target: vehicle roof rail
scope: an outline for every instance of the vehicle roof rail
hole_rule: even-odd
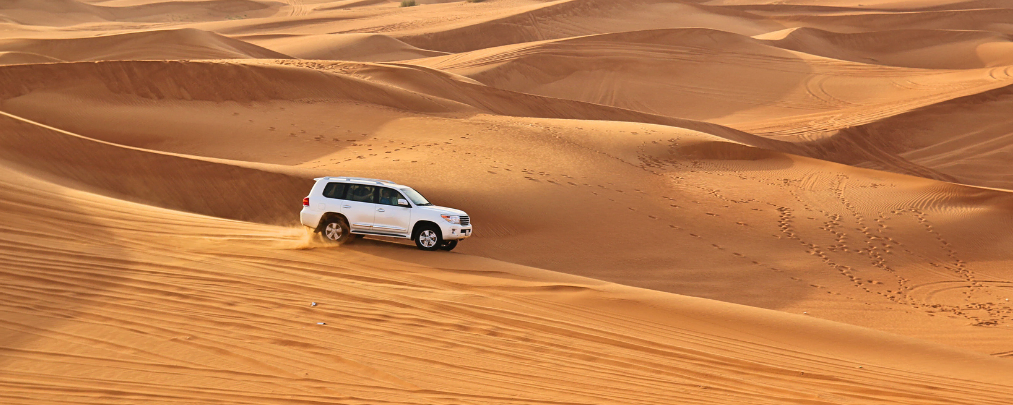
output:
[[[395,185],[398,183],[388,180],[368,178],[357,177],[345,176],[340,176],[335,178],[339,179],[352,180],[358,181],[373,182],[377,184],[388,184]]]

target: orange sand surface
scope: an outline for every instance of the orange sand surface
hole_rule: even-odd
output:
[[[0,404],[1012,404],[1013,394],[1013,0],[626,0],[420,0],[411,8],[386,0],[0,0]],[[326,244],[297,222],[301,199],[323,174],[386,178],[415,187],[435,203],[466,210],[476,233],[452,252],[424,252],[403,241],[368,238],[340,246]]]

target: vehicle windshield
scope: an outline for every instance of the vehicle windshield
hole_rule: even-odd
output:
[[[407,187],[400,190],[416,205],[419,206],[429,206],[434,205],[419,193],[413,189]]]

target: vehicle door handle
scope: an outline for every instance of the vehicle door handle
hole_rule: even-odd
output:
[[[351,208],[351,206],[349,205],[342,205],[342,208]]]
[[[384,212],[386,211],[382,208],[378,208],[377,211],[380,212]]]

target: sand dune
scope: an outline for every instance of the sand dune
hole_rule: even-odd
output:
[[[450,52],[461,52],[512,44],[589,35],[641,30],[698,27],[722,30],[749,35],[753,35],[775,30],[784,26],[743,18],[718,12],[710,12],[688,3],[662,3],[645,1],[618,2],[610,0],[566,0],[546,3],[510,10],[509,14],[490,17],[455,26],[441,27],[437,30],[424,29],[405,32],[396,36],[401,40],[422,48]]]
[[[0,50],[11,52],[33,52],[55,60],[70,61],[122,60],[165,60],[188,59],[246,59],[269,58],[273,59],[290,58],[290,56],[241,41],[225,37],[214,33],[192,29],[169,30],[121,34],[98,37],[74,39],[14,39],[0,40]]]
[[[827,215],[842,208],[856,212],[853,227],[860,229],[881,210],[896,211],[892,221],[903,223],[942,206],[962,213],[972,191],[897,178],[885,183],[873,174],[849,171],[727,141],[738,132],[695,132],[722,128],[571,101],[527,96],[486,87],[457,76],[407,66],[283,61],[296,66],[191,63],[117,62],[4,68],[5,77],[76,77],[73,82],[50,80],[23,90],[3,104],[12,112],[91,137],[132,146],[200,156],[299,166],[302,178],[337,172],[394,178],[422,188],[436,201],[451,201],[484,220],[488,230],[461,251],[638,286],[770,308],[829,308],[824,317],[992,352],[1004,347],[993,331],[980,331],[959,323],[1005,322],[1001,311],[970,315],[964,301],[951,297],[918,302],[908,287],[933,282],[919,274],[925,259],[940,254],[937,246],[916,244],[863,281],[841,273],[837,266],[864,267],[870,252],[860,248],[815,257],[809,249],[785,253],[801,232],[778,233],[785,213],[812,210],[813,184],[835,191],[846,183],[836,176],[842,172],[863,188],[893,189],[890,199],[869,200],[847,194],[821,203]],[[866,303],[871,293],[883,305],[914,309],[909,318],[884,324],[866,318],[862,308],[806,297],[829,284],[845,289],[839,299]],[[646,231],[615,242],[608,259],[595,254],[603,243],[590,228],[586,218],[600,218]],[[275,202],[259,208],[276,219],[291,215],[293,196],[261,196]],[[832,137],[812,150],[854,158],[877,151],[843,147]],[[782,178],[811,177],[812,185],[784,183],[785,188],[760,198],[750,191],[758,184],[783,183]],[[938,311],[932,304],[965,314],[956,321],[939,319],[947,328],[924,320],[925,311]],[[991,202],[980,220],[999,227],[1010,208]],[[252,94],[202,86],[204,77],[232,76],[228,89],[259,89]],[[746,274],[781,274],[764,282],[752,281],[756,289],[727,288]],[[924,238],[924,234],[868,233],[866,244],[885,236],[902,243]],[[687,257],[682,250],[659,249],[659,243],[708,247]],[[147,72],[145,87],[114,73],[121,71]],[[896,281],[899,293],[880,279],[898,271],[911,271]],[[724,180],[727,165],[756,175]],[[738,242],[714,238],[723,231],[751,235]],[[823,230],[802,239],[822,246]],[[637,272],[615,272],[630,261],[639,263]],[[466,159],[432,160],[466,150]],[[999,250],[1007,242],[994,240],[979,247]],[[657,198],[646,198],[643,190],[670,190]],[[833,272],[810,274],[809,266],[828,266]],[[976,270],[991,274],[994,265],[978,262]],[[949,215],[936,213],[932,222],[951,223]],[[583,201],[580,211],[557,201]],[[505,213],[493,208],[506,203],[519,208]],[[576,128],[559,118],[583,120]],[[980,290],[987,295],[1002,290],[1000,286]],[[210,208],[222,216],[233,207]],[[170,118],[182,115],[191,118],[182,124]],[[190,203],[173,202],[169,207],[180,209]],[[596,117],[628,122],[588,121]],[[226,102],[255,103],[213,107]],[[478,193],[491,183],[501,187]],[[772,289],[784,292],[783,296],[769,296]],[[788,143],[766,145],[774,151]],[[695,186],[674,186],[690,179]],[[946,282],[960,283],[961,278],[942,278]],[[370,96],[382,89],[388,97]],[[527,118],[494,118],[500,114]],[[745,202],[734,209],[728,201]],[[177,105],[191,99],[191,108]],[[804,223],[820,224],[815,216]],[[94,80],[86,92],[80,86]],[[80,114],[57,114],[68,109]],[[148,89],[177,88],[175,92]],[[944,191],[920,191],[942,187]]]
[[[1013,200],[1010,160],[1013,4],[1006,0],[823,0],[674,2],[594,0],[421,1],[413,7],[375,0],[13,0],[0,5],[0,403],[437,404],[1011,404]],[[298,223],[297,211],[314,176],[355,175],[409,183],[435,203],[467,210],[477,232],[452,252],[421,252],[405,241],[366,238],[341,246],[326,245]]]
[[[271,49],[303,59],[358,61],[378,62],[395,61],[413,59],[443,55],[443,52],[431,51],[417,48],[387,36],[376,34],[354,34],[307,35],[295,38],[287,37],[275,37],[259,40],[251,38],[251,41]]]
[[[970,30],[987,30],[1009,35],[1013,33],[1013,26],[1008,22],[1013,21],[1013,8],[976,8],[972,6],[968,9],[955,9],[935,11],[918,11],[897,13],[891,12],[868,12],[809,14],[790,14],[777,16],[776,20],[790,26],[808,26],[838,32],[878,31],[884,28],[895,29]]]
[[[1,145],[0,157],[10,163],[28,170],[36,176],[110,196],[173,209],[237,220],[281,224],[291,224],[291,217],[297,213],[291,201],[299,200],[311,183],[303,178],[262,170],[119,146],[85,138],[0,112]],[[125,169],[131,172],[130,180],[125,179],[120,175]],[[248,201],[260,201],[251,206]]]
[[[1012,80],[1003,70],[987,70],[931,72],[838,61],[783,50],[737,34],[705,29],[641,31],[507,46],[411,62],[467,76],[493,87],[560,98],[573,99],[662,115],[721,123],[749,131],[769,132],[757,124],[789,118],[812,120],[831,115],[819,125],[828,125],[830,130],[859,124],[880,118],[886,104],[892,110],[916,107],[947,99],[997,87]],[[844,110],[850,112],[847,118],[839,117]],[[898,82],[908,82],[901,89],[896,88]],[[806,131],[818,130],[812,124]]]
[[[13,64],[33,64],[38,63],[61,62],[61,60],[34,53],[22,52],[0,52],[0,64],[4,65]]]
[[[240,103],[300,100],[312,100],[328,103],[360,103],[389,107],[412,113],[452,113],[473,114],[479,112],[525,117],[621,121],[665,124],[704,132],[739,142],[772,148],[791,149],[791,144],[769,140],[715,124],[653,115],[576,101],[548,98],[491,88],[461,76],[415,66],[306,61],[289,61],[225,64],[213,62],[156,62],[144,61],[12,67],[0,70],[0,82],[8,81],[5,108],[24,117],[99,139],[137,147],[155,147],[182,153],[210,153],[207,149],[182,150],[153,145],[169,137],[187,137],[186,143],[174,143],[174,147],[224,140],[223,147],[233,149],[230,140],[213,134],[230,127],[218,127],[215,122],[225,119],[238,126],[249,117],[229,114],[205,121],[206,127],[186,128],[173,124],[170,116],[158,118],[159,112],[144,113],[144,104],[161,101],[163,109],[179,101],[231,101]],[[246,128],[246,137],[253,132],[282,132],[288,130],[279,125],[272,127]],[[146,120],[167,120],[161,125],[140,129],[139,125]],[[303,127],[319,118],[307,116],[298,123]],[[229,77],[229,82],[211,82],[212,77]],[[78,111],[75,115],[56,114],[62,110]],[[83,115],[99,118],[94,120],[80,119]],[[60,94],[59,102],[51,97]],[[336,114],[321,111],[314,114]],[[274,136],[270,142],[280,141]]]
[[[1003,279],[1004,268],[993,261],[1010,239],[983,240],[971,235],[993,235],[1010,221],[1009,197],[995,191],[985,205],[982,191],[904,177],[893,177],[747,148],[698,133],[651,125],[584,122],[574,129],[562,121],[530,120],[485,120],[459,123],[419,118],[388,123],[368,141],[335,149],[334,153],[301,165],[315,170],[380,175],[415,184],[437,202],[452,201],[486,223],[484,234],[460,249],[464,252],[654,289],[689,294],[757,306],[812,313],[832,319],[904,333],[951,344],[1002,347],[1001,331],[962,326],[1005,317],[1001,309],[978,320],[943,316],[926,319],[926,311],[949,311],[969,305],[958,295],[923,300],[908,289],[941,281],[962,286],[955,263],[946,247],[958,242],[952,254],[970,262],[977,279]],[[868,304],[912,311],[883,322],[867,316]],[[620,237],[602,237],[601,227],[637,229]],[[1001,301],[1004,283],[979,291]],[[454,160],[428,159],[424,157],[455,155],[463,151],[469,154]],[[755,184],[767,185],[762,194],[755,192]],[[948,270],[941,272],[925,272],[937,265]],[[507,211],[497,210],[498,203],[514,207]],[[720,236],[730,233],[740,235],[735,240]]]
[[[196,101],[237,102],[302,99],[327,96],[368,102],[400,109],[423,112],[436,112],[451,111],[460,106],[431,99],[394,87],[383,87],[368,81],[344,75],[334,75],[324,72],[281,65],[210,63],[179,61],[113,61],[94,63],[72,63],[10,66],[2,69],[0,81],[5,99],[29,99],[35,96],[45,98],[47,92],[63,90],[83,98],[90,94],[131,96],[153,100],[163,99]],[[243,84],[234,87],[233,82]]]
[[[1013,106],[1013,85],[925,107],[869,124],[842,130],[832,142],[844,145],[854,145],[863,140],[878,150],[887,151],[906,163],[923,167],[945,175],[949,181],[1008,189],[1013,189],[1013,183],[1007,171],[1010,153],[1010,141],[1013,131],[1005,117]],[[894,171],[907,172],[904,167],[877,160],[869,161],[858,160],[851,163],[864,163],[872,167]]]
[[[936,69],[964,69],[1013,65],[1013,43],[1008,35],[982,31],[916,30],[904,30],[842,34],[810,28],[797,28],[757,36],[778,47],[836,59],[893,66]]]
[[[44,1],[24,0],[12,0],[0,5],[7,19],[19,24],[51,26],[64,26],[105,21],[150,22],[178,22],[211,21],[234,18],[264,17],[275,14],[281,4],[276,2],[262,2],[254,0],[163,1],[158,1],[119,6],[94,5],[78,0],[48,0]]]
[[[295,231],[161,210],[66,189],[4,168],[0,190],[7,224],[0,253],[11,260],[0,266],[11,301],[3,301],[3,399],[9,403],[205,402],[254,403],[344,401],[383,403],[513,403],[580,402],[669,403],[675,399],[706,403],[779,403],[825,398],[855,398],[878,402],[938,402],[1000,404],[1008,399],[1007,361],[811,318],[631,288],[468,256],[448,255],[436,261],[417,252],[367,244],[355,249],[291,250],[303,244]],[[63,243],[67,233],[83,236],[74,244]],[[75,263],[54,273],[50,263]]]

